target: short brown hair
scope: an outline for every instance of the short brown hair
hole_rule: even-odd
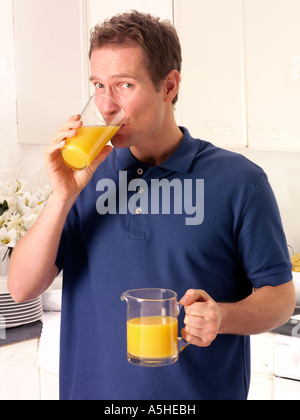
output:
[[[145,65],[156,88],[159,90],[162,82],[171,70],[176,70],[181,74],[182,55],[180,42],[175,28],[168,20],[163,21],[148,14],[140,13],[136,11],[117,15],[97,26],[91,31],[90,48],[89,57],[91,58],[92,52],[96,49],[108,46],[140,46],[143,50],[145,61]],[[178,95],[173,99],[173,105],[178,101]]]

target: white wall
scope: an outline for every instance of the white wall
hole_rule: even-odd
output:
[[[14,64],[14,42],[13,29],[12,0],[1,0],[0,7],[0,181],[13,178],[23,178],[29,180],[33,186],[43,186],[49,182],[44,166],[44,146],[28,145],[18,145],[17,130],[16,101],[16,86]],[[300,198],[300,153],[238,150],[265,169],[267,173],[278,200],[288,241],[294,248],[296,252],[300,252],[300,225],[299,220]]]

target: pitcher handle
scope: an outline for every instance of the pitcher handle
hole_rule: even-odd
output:
[[[191,343],[189,343],[182,337],[178,337],[178,353],[180,353]],[[177,313],[178,317],[181,311],[184,306],[179,303],[177,303]]]

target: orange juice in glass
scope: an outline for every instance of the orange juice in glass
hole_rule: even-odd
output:
[[[182,337],[178,337],[178,316],[182,306],[177,301],[177,294],[171,290],[161,289],[137,289],[124,292],[121,297],[122,300],[127,302],[127,355],[128,361],[135,365],[149,367],[170,365],[178,360],[179,354],[188,344]]]
[[[96,158],[103,149],[107,143],[111,140],[121,127],[124,121],[125,113],[121,106],[112,98],[104,95],[94,95],[88,102],[81,115],[83,126],[77,130],[77,136],[66,140],[66,144],[61,151],[61,155],[64,162],[70,167],[75,170],[82,170],[89,166]]]
[[[147,317],[135,318],[127,321],[127,332],[128,352],[131,356],[143,359],[161,359],[173,357],[177,357],[178,351],[178,323],[177,318],[161,316],[151,316]]]

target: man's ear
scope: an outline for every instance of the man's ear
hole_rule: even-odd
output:
[[[164,82],[164,89],[165,101],[168,102],[172,103],[174,99],[178,93],[181,80],[181,76],[179,72],[175,70],[171,70],[167,76]]]

